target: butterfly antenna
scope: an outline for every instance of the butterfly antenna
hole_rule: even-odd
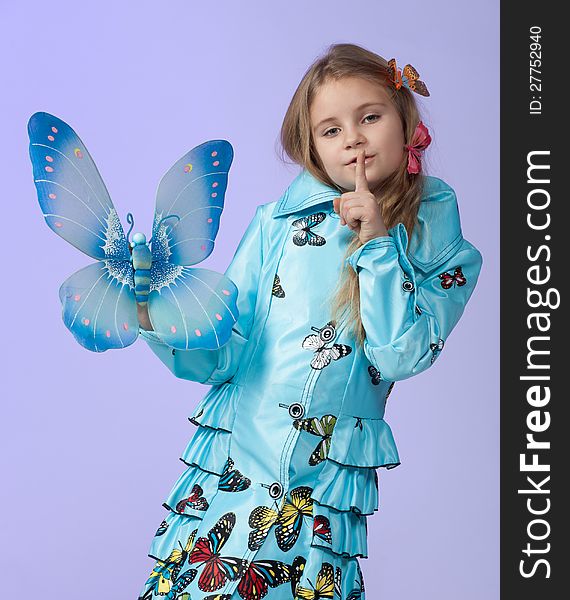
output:
[[[158,227],[160,227],[164,221],[173,218],[177,219],[177,223],[178,222],[181,220],[179,216],[175,214],[170,214],[172,215],[167,215],[166,217],[162,218],[158,225]],[[171,225],[172,228],[175,225]]]
[[[177,219],[177,223],[178,222],[182,219],[177,215],[175,214],[171,214],[166,216],[160,220],[155,229],[157,231],[158,231],[163,222],[169,219],[173,218]],[[152,241],[152,237],[149,241],[149,245]],[[175,225],[171,225],[172,228]]]
[[[130,242],[130,235],[134,227],[134,219],[133,214],[129,212],[127,215],[126,219],[130,226],[130,227],[127,233],[127,242],[131,243]]]

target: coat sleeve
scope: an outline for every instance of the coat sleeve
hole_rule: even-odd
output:
[[[255,311],[260,271],[263,259],[261,231],[262,227],[262,206],[259,206],[252,220],[248,226],[225,273],[235,284],[238,289],[237,305],[239,313],[238,318],[232,329],[232,333],[228,341],[216,350],[199,349],[187,350],[175,350],[162,342],[154,332],[141,330],[141,334],[146,340],[153,351],[175,376],[209,385],[214,385],[224,383],[231,379],[237,372],[241,356],[249,337]]]
[[[406,254],[408,240],[405,227],[401,223],[389,230],[389,236],[375,238],[365,243],[346,259],[359,277],[361,318],[366,335],[363,349],[367,358],[379,371],[383,380],[394,381],[406,379],[429,368],[440,353],[448,336],[458,322],[475,287],[482,264],[481,254],[473,245],[462,237],[451,252],[436,263],[435,267],[426,271],[414,267]]]

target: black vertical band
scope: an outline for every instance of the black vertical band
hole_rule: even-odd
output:
[[[561,7],[553,2],[525,2],[503,1],[501,7],[500,107],[501,111],[501,500],[501,598],[523,600],[556,598],[570,594],[570,558],[567,513],[570,509],[570,434],[568,414],[570,391],[563,386],[565,373],[570,373],[570,329],[567,309],[566,282],[570,268],[568,257],[570,253],[570,175],[569,98],[566,91],[569,30],[560,12]]]

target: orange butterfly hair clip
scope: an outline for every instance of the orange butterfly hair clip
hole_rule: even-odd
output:
[[[404,67],[403,71],[397,67],[395,58],[391,58],[388,62],[389,71],[387,79],[398,91],[402,86],[406,87],[412,91],[426,97],[430,95],[425,83],[419,79],[419,75],[415,68],[412,65],[408,64]]]

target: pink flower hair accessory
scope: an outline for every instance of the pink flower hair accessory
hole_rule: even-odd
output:
[[[432,140],[427,128],[421,121],[417,125],[412,138],[412,142],[403,147],[408,151],[408,162],[407,171],[411,174],[417,174],[421,172],[421,153],[428,147]]]

